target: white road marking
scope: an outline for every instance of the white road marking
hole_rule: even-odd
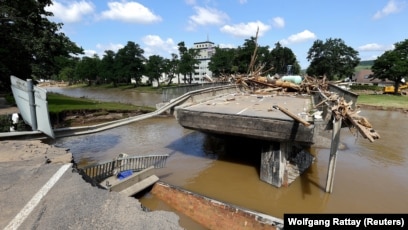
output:
[[[71,163],[62,166],[48,181],[32,198],[24,207],[14,218],[4,229],[5,230],[13,230],[18,229],[18,228],[38,204],[41,200],[63,175],[67,169],[71,167]]]
[[[240,114],[246,111],[248,108],[246,108],[237,113],[238,114]]]

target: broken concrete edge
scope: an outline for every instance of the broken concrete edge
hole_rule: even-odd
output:
[[[283,229],[284,222],[282,219],[234,205],[229,203],[213,199],[206,196],[171,185],[161,181],[158,181],[153,187],[151,193],[158,198],[162,200],[175,209],[194,220],[206,227],[212,229],[222,229],[231,228],[231,225],[235,227],[234,229],[241,229],[253,227],[253,229]],[[201,210],[204,214],[195,212],[195,210]],[[226,221],[227,217],[230,221]]]

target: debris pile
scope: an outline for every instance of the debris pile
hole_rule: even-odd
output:
[[[346,102],[344,98],[337,95],[337,94],[327,91],[325,93],[329,94],[328,101],[332,104],[331,109],[333,116],[336,120],[342,119],[343,122],[349,126],[350,130],[353,133],[352,127],[356,128],[362,136],[372,142],[376,139],[380,139],[380,136],[373,128],[369,121],[364,117],[359,115],[360,111],[356,111],[351,108],[352,104],[352,101]],[[321,101],[324,102],[326,101]]]
[[[376,132],[366,118],[358,115],[359,111],[354,111],[351,107],[353,103],[352,101],[348,102],[337,94],[329,91],[329,81],[326,80],[326,77],[320,78],[321,79],[308,76],[304,77],[293,75],[280,77],[277,75],[274,76],[264,75],[272,70],[271,69],[264,71],[265,65],[254,66],[254,64],[257,57],[257,43],[258,31],[257,33],[255,43],[256,47],[252,56],[247,75],[246,74],[223,76],[219,79],[233,81],[238,85],[246,89],[255,94],[270,94],[274,92],[287,94],[291,93],[296,95],[310,95],[315,92],[319,92],[325,95],[326,99],[317,104],[314,109],[324,103],[331,107],[332,115],[336,120],[340,119],[351,128],[355,127],[363,137],[373,142],[375,139],[379,139],[380,135]],[[291,117],[306,126],[311,125],[299,117],[291,113],[284,108],[278,106],[278,109]]]

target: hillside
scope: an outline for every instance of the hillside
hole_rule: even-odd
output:
[[[364,69],[371,69],[372,64],[373,66],[374,60],[364,60],[366,61],[361,61],[359,65],[355,67],[355,72],[357,72]]]

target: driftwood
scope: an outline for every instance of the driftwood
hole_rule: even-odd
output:
[[[347,113],[346,116],[347,120],[351,122],[353,125],[359,132],[363,137],[367,139],[371,142],[374,142],[375,139],[379,139],[380,137],[380,135],[373,129],[371,124],[370,124],[366,118],[359,116],[353,113]]]
[[[311,124],[298,116],[292,113],[286,109],[278,105],[274,106],[272,106],[276,109],[278,109],[290,117],[297,121],[305,126],[310,126]]]
[[[220,81],[235,81],[235,83],[249,90],[254,93],[265,94],[280,91],[291,91],[300,94],[311,94],[318,91],[322,92],[327,98],[313,107],[316,108],[322,104],[327,103],[331,106],[332,114],[336,119],[342,119],[351,127],[355,127],[364,138],[368,139],[372,142],[376,139],[380,138],[380,136],[373,128],[366,118],[359,116],[351,108],[352,102],[347,103],[344,98],[332,92],[328,91],[328,82],[325,76],[321,78],[317,78],[305,76],[300,84],[296,84],[291,82],[280,80],[282,79],[266,76],[262,76],[272,70],[272,68],[265,71],[263,70],[266,65],[262,63],[256,66],[255,65],[257,58],[258,42],[257,44],[258,34],[258,30],[255,39],[255,48],[251,58],[248,70],[246,74],[233,75],[220,77]],[[297,116],[284,108],[278,106],[279,110],[306,126],[311,124]]]
[[[337,100],[333,100],[334,104],[331,109],[332,109],[333,116],[337,119],[342,119],[349,122],[345,124],[351,123],[352,126],[356,128],[363,137],[367,139],[371,142],[374,142],[375,139],[379,139],[380,135],[374,130],[372,126],[366,118],[358,115],[358,112],[353,111],[351,108],[352,102],[347,103],[342,97],[339,98],[337,94],[333,94],[330,98],[338,98]]]

